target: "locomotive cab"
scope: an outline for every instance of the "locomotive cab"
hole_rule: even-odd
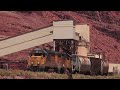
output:
[[[46,51],[39,49],[41,48],[36,48],[30,52],[29,55],[28,66],[30,69],[34,69],[32,68],[36,69],[37,67],[37,69],[43,66],[44,66],[44,65],[46,61],[47,56],[47,52],[44,52]]]

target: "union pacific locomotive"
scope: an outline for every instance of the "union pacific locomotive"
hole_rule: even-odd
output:
[[[65,69],[70,70],[72,70],[72,66],[70,57],[69,55],[65,53],[55,52],[51,50],[42,50],[39,48],[37,48],[33,50],[30,52],[30,54],[28,62],[28,69],[34,71],[48,71],[52,69],[56,72],[59,73],[64,73]]]
[[[66,53],[58,52],[57,52],[50,50],[41,50],[40,48],[36,48],[30,52],[28,63],[28,69],[34,71],[43,71],[48,72],[49,70],[53,70],[55,72],[60,73],[64,73],[66,70],[71,71],[71,69],[73,73],[89,74],[92,75],[107,75],[108,73],[108,63],[103,60],[99,58],[87,57],[75,55],[76,54],[70,55]]]

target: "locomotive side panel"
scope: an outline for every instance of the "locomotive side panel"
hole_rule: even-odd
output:
[[[71,61],[68,59],[66,59],[65,62],[65,64],[64,64],[66,68],[72,68]]]
[[[63,65],[63,60],[62,59],[60,55],[59,57],[56,53],[55,55],[49,55],[45,63],[46,68],[47,67],[54,68],[62,67],[63,66],[62,63]]]
[[[41,64],[44,65],[45,65],[45,63],[47,60],[47,56],[46,55],[44,56],[43,57]]]
[[[51,55],[51,60],[49,61],[51,61],[49,66],[52,68],[57,67],[55,60],[55,55]]]
[[[47,59],[45,63],[45,67],[52,67],[54,65],[51,65],[55,58],[51,55],[48,55]]]

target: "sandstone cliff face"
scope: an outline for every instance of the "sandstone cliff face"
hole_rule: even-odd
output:
[[[32,31],[38,28],[40,28],[51,25],[53,20],[67,20],[71,19],[75,21],[76,24],[85,23],[91,24],[90,25],[90,33],[91,47],[91,51],[94,52],[104,52],[107,60],[110,62],[115,63],[120,63],[120,12],[114,11],[27,11],[29,12],[21,11],[23,12],[17,11],[1,11],[0,14],[0,39],[1,39],[13,36],[19,35],[26,32]],[[23,58],[27,59],[28,57],[28,52],[32,49],[27,49],[29,50],[25,50],[2,57],[10,60],[14,59],[17,60]]]

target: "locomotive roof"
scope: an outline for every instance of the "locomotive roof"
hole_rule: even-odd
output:
[[[30,52],[31,54],[36,53],[42,53],[46,54],[48,53],[44,50],[39,49],[41,48],[36,48],[34,49]]]
[[[64,52],[59,52],[51,50],[43,49],[45,50],[43,50],[39,48],[37,48],[33,49],[30,53],[31,54],[38,53],[42,53],[47,55],[50,54],[55,55],[55,54],[66,57],[72,57],[70,55]]]
[[[64,56],[68,56],[66,53],[54,51],[52,50],[44,50],[49,54],[54,54],[55,56],[55,54]]]
[[[57,52],[52,50],[47,50],[46,52],[49,54],[53,54],[56,55],[54,54],[61,55],[63,54],[61,52]]]

